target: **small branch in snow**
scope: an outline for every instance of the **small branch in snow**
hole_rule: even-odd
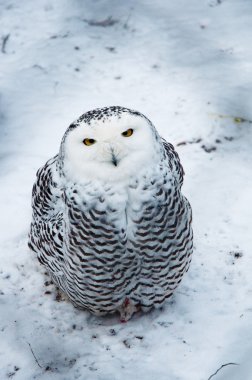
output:
[[[6,54],[6,45],[10,36],[10,34],[8,34],[2,37],[2,43],[1,52],[4,54]]]
[[[42,369],[43,369],[43,368],[38,361],[38,360],[35,355],[30,343],[28,341],[27,343],[29,346],[33,356],[38,366]]]
[[[210,380],[223,368],[230,365],[239,365],[238,363],[234,363],[230,362],[231,363],[228,363],[221,365],[222,366],[218,368],[215,373],[214,373],[207,379]]]
[[[134,8],[131,8],[126,20],[123,25],[124,29],[128,29],[129,19],[130,21],[131,15],[131,10]]]
[[[84,19],[84,21],[88,23],[89,26],[107,27],[108,27],[112,26],[120,21],[117,20],[112,18],[112,16],[110,16],[105,19],[100,21],[91,19],[92,20],[88,20]]]

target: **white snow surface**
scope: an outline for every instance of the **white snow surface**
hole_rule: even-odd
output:
[[[138,380],[252,380],[252,328],[252,235],[251,231],[252,195],[252,48],[252,0],[179,0],[175,1],[55,0],[1,0],[0,5],[0,181],[1,212],[0,227],[0,379],[28,380],[33,379]],[[56,291],[32,252],[27,247],[27,237],[31,216],[31,190],[37,169],[58,151],[61,138],[68,125],[85,111],[108,105],[120,105],[138,110],[151,119],[162,136],[175,145],[180,156],[186,173],[183,191],[192,204],[194,219],[195,250],[191,267],[174,296],[163,308],[143,315],[138,314],[126,324],[121,324],[117,315],[104,318],[98,318],[76,309],[67,301],[56,302]]]

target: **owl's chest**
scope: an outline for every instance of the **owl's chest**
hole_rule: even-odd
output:
[[[66,224],[71,245],[78,245],[82,244],[89,253],[93,249],[103,253],[115,248],[113,252],[124,251],[128,248],[132,251],[132,247],[137,246],[138,240],[142,242],[142,235],[149,235],[153,229],[155,224],[155,219],[160,212],[161,206],[164,201],[160,197],[161,193],[165,193],[163,184],[157,183],[155,187],[155,181],[151,186],[141,185],[137,182],[129,186],[102,186],[83,189],[73,189],[71,196],[67,196],[66,209],[67,224]]]
[[[166,240],[166,224],[162,221],[167,218],[163,215],[167,210],[167,204],[171,203],[168,198],[170,191],[166,186],[166,180],[156,185],[154,181],[150,186],[135,184],[128,188],[112,187],[104,187],[85,189],[75,189],[71,196],[66,198],[65,222],[66,226],[65,241],[65,265],[64,269],[67,280],[75,288],[75,275],[78,275],[78,291],[82,292],[89,301],[93,303],[93,292],[108,298],[112,309],[125,297],[125,288],[132,296],[136,293],[137,300],[141,297],[143,285],[157,280],[160,269],[160,263],[162,252],[162,245]],[[153,280],[149,278],[150,268],[154,268]]]

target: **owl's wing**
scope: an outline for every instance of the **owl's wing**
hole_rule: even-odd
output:
[[[63,212],[61,192],[59,186],[55,181],[54,174],[57,160],[57,155],[55,157],[49,160],[43,167],[38,170],[36,181],[33,187],[32,194],[32,205],[33,213],[28,246],[37,253],[39,261],[44,265],[56,276],[61,276],[61,264],[63,260],[63,231],[64,227]]]
[[[182,165],[181,165],[179,157],[172,144],[168,143],[165,139],[162,138],[162,142],[168,159],[169,160],[169,164],[171,171],[174,175],[178,185],[179,185],[180,189],[183,184],[184,171]]]

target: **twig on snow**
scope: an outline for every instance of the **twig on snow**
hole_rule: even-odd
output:
[[[38,360],[35,355],[30,343],[28,341],[27,343],[29,346],[33,356],[38,366],[42,369],[43,369],[43,368],[38,361]]]
[[[2,38],[2,43],[1,52],[4,54],[6,54],[6,45],[10,36],[10,34],[6,34],[8,35],[4,35]]]
[[[89,24],[87,25],[93,26],[104,27],[108,27],[112,26],[120,21],[117,20],[112,18],[112,16],[110,16],[105,19],[100,21],[94,20],[85,20],[87,19],[83,20]]]
[[[131,17],[131,9],[128,15],[126,20],[123,25],[124,29],[128,29],[128,24]]]
[[[231,363],[227,363],[220,366],[216,371],[216,372],[211,375],[208,379],[209,380],[210,380],[224,367],[231,365],[239,365],[238,363],[234,363],[230,362]]]

